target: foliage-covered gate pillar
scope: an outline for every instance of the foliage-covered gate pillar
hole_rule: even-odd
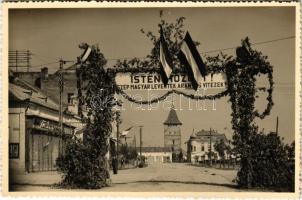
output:
[[[242,40],[242,46],[236,49],[237,58],[226,65],[226,71],[228,86],[228,93],[229,93],[232,111],[232,127],[234,131],[233,141],[236,151],[240,156],[240,168],[237,177],[238,184],[241,186],[250,188],[256,180],[253,180],[253,175],[256,169],[253,166],[252,160],[258,159],[252,154],[255,150],[255,137],[258,133],[258,126],[254,123],[255,117],[259,117],[262,119],[269,114],[273,105],[272,96],[273,87],[272,66],[266,61],[266,57],[262,56],[260,52],[255,51],[251,49],[248,39]],[[267,99],[268,103],[266,108],[262,114],[259,114],[255,108],[256,92],[265,91],[268,93]],[[269,88],[256,88],[256,76],[261,74],[267,74],[269,84]]]

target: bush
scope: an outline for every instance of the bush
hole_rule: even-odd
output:
[[[85,145],[80,141],[74,139],[70,139],[67,143],[64,155],[58,157],[57,162],[58,171],[62,173],[63,181],[59,184],[64,187],[76,188],[93,189],[97,189],[102,187],[107,186],[106,178],[109,178],[109,174],[106,169],[107,163],[105,160],[100,157],[96,157],[91,153],[91,149],[86,145]]]
[[[138,166],[139,168],[143,168],[144,166],[144,162],[140,162]]]
[[[238,173],[239,185],[246,185],[245,181],[246,174],[249,173],[251,174],[251,187],[273,189],[279,191],[294,191],[295,180],[294,149],[294,143],[290,146],[284,144],[278,135],[274,133],[271,133],[267,135],[261,134],[255,134],[252,139],[252,143],[250,147],[252,151],[251,152],[250,163],[252,170],[251,172],[247,172],[242,167]]]

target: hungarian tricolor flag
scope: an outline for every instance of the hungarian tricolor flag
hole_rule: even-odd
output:
[[[91,47],[87,46],[87,47],[81,56],[81,60],[80,58],[81,62],[85,62],[88,58],[92,50]]]
[[[173,64],[171,56],[169,52],[167,44],[165,40],[163,31],[161,25],[160,27],[160,56],[161,68],[160,72],[162,79],[163,82],[165,86],[167,85],[169,78],[172,72],[173,66]]]
[[[192,84],[193,89],[196,90],[198,89],[198,83],[200,83],[205,76],[206,74],[206,67],[199,53],[196,48],[196,46],[193,41],[189,33],[187,32],[183,41],[180,52],[179,51],[178,57],[182,65],[184,65],[186,69],[188,76],[189,79]]]

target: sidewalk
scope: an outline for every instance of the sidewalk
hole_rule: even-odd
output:
[[[61,180],[61,174],[57,171],[47,171],[43,172],[35,172],[24,174],[14,174],[12,180],[10,184],[28,185],[43,186],[50,186],[54,184],[59,183]],[[126,167],[118,170],[120,174],[120,171],[135,169],[135,167],[132,167],[128,166]],[[113,177],[112,168],[110,171],[110,176]]]
[[[24,174],[17,174],[13,175],[13,180],[11,180],[11,184],[30,185],[44,186],[48,186],[52,185],[61,181],[61,175],[56,171],[48,171],[46,172],[36,172]]]

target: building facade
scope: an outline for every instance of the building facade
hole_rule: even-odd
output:
[[[142,147],[142,154],[146,159],[147,164],[157,164],[168,163],[172,162],[172,153],[171,148],[163,147]],[[137,148],[137,152],[140,152],[140,148]]]
[[[43,93],[40,89],[33,86],[25,81],[10,75],[9,92],[9,166],[10,180],[14,174],[20,174],[42,171],[56,170],[56,160],[61,153],[64,153],[64,143],[66,138],[75,136],[75,133],[79,131],[84,127],[79,117],[69,112],[65,111],[63,115],[63,134],[61,134],[61,127],[59,121],[59,105],[54,100]]]
[[[229,144],[231,142],[226,138],[225,134],[218,133],[217,131],[213,130],[203,130],[203,129],[192,135],[186,143],[187,145],[187,158],[188,162],[196,163],[201,161],[208,160],[209,160],[210,151],[212,156],[211,159],[219,160],[221,159],[218,153],[215,149],[215,143],[219,142],[223,140],[225,144]]]
[[[174,154],[179,154],[181,151],[181,128],[182,124],[178,118],[176,111],[173,106],[172,107],[167,118],[163,124],[164,124],[164,147],[166,148],[170,148]]]

